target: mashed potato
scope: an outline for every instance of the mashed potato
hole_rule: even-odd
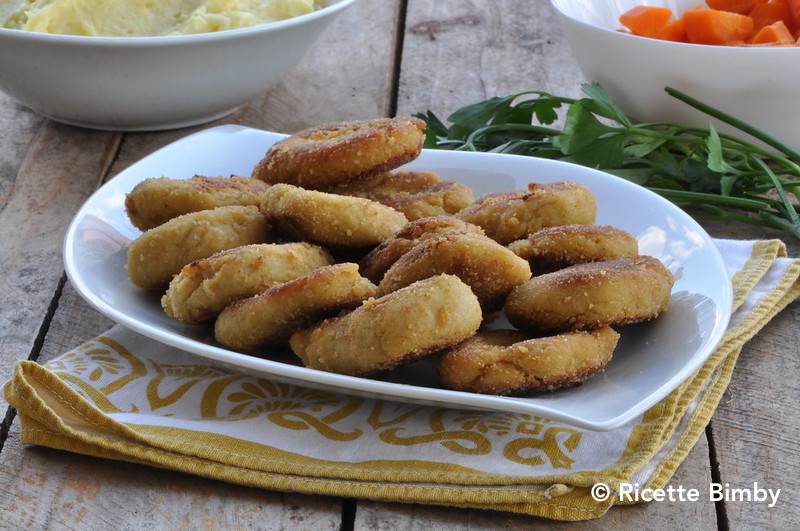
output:
[[[0,0],[0,23],[6,28],[27,30],[34,32],[91,36],[156,36],[207,33],[246,27],[290,18],[309,13],[328,4],[327,0]]]

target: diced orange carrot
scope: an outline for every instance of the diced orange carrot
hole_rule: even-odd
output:
[[[796,40],[783,21],[779,20],[769,25],[765,26],[758,31],[750,41],[753,44],[772,44],[777,45],[790,44],[794,44]]]
[[[787,0],[787,3],[790,9],[791,17],[793,23],[795,27],[800,28],[800,0]]]
[[[796,28],[792,18],[789,6],[785,0],[770,0],[770,1],[757,4],[754,7],[748,14],[753,20],[755,32],[756,31],[781,19],[791,29]]]
[[[644,6],[637,6],[622,14],[619,18],[619,22],[632,31],[633,34],[646,37],[659,38],[658,35],[662,32],[669,22],[672,16],[672,10],[664,7]]]
[[[800,46],[800,0],[705,0],[673,20],[673,12],[669,8],[652,6],[637,6],[622,14],[619,19],[625,28],[618,31],[645,37],[698,44],[740,46],[779,47]]]
[[[657,38],[664,40],[679,42],[685,42],[686,38],[685,21],[681,18],[668,23],[659,34]]]
[[[756,4],[767,0],[705,0],[709,8],[719,10],[741,14],[748,14]]]
[[[731,45],[748,41],[753,31],[753,20],[748,16],[735,13],[711,9],[693,9],[685,12],[683,16],[688,41],[695,44],[726,45]]]

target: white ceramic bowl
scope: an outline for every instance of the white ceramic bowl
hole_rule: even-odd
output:
[[[579,66],[587,80],[600,82],[620,107],[630,115],[643,121],[667,121],[706,127],[711,119],[684,103],[668,95],[663,88],[670,86],[751,124],[765,131],[795,149],[800,148],[800,106],[797,99],[800,86],[800,47],[778,48],[732,47],[678,43],[640,37],[619,32],[618,15],[637,5],[669,6],[677,15],[697,5],[697,0],[551,0],[567,39]],[[713,121],[720,130],[728,132],[736,131]]]
[[[175,128],[207,122],[233,112],[238,106],[272,88],[295,65],[333,19],[358,0],[331,0],[329,6],[312,13],[286,20],[253,27],[206,34],[152,37],[92,37],[44,34],[0,28],[0,89],[27,107],[57,121],[91,128],[115,130],[150,130]]]

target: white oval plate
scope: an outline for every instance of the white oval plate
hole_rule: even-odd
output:
[[[212,343],[208,327],[185,325],[168,317],[159,305],[160,293],[147,292],[130,284],[125,268],[128,243],[141,233],[130,224],[124,209],[124,196],[140,181],[152,177],[188,178],[196,174],[213,176],[248,175],[270,145],[285,135],[237,126],[220,126],[190,135],[159,150],[129,167],[97,190],[78,211],[65,234],[64,259],[67,276],[82,297],[106,316],[148,337],[248,373],[308,386],[365,396],[444,407],[527,413],[594,430],[609,430],[620,427],[648,409],[690,376],[710,355],[726,330],[731,311],[732,291],[725,265],[713,241],[695,221],[669,202],[643,188],[600,171],[560,162],[512,155],[426,150],[404,169],[435,171],[445,180],[460,180],[472,188],[477,198],[488,192],[524,189],[529,182],[574,181],[590,187],[598,201],[598,222],[623,228],[637,237],[641,252],[661,259],[676,277],[670,309],[655,322],[619,327],[622,337],[608,368],[579,387],[521,397],[498,397],[441,389],[432,360],[423,360],[388,375],[384,380],[352,377],[304,368],[293,355],[264,359],[227,350]]]

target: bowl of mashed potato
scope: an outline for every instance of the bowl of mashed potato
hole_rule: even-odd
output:
[[[358,0],[0,0],[0,90],[24,105],[56,121],[96,129],[136,131],[178,128],[207,122],[229,114],[245,102],[271,89],[295,66],[332,20]]]

